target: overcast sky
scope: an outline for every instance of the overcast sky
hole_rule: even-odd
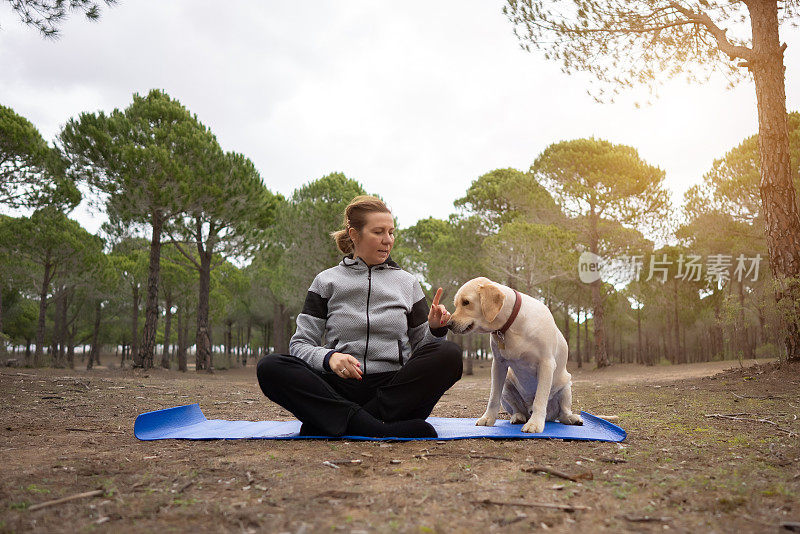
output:
[[[562,74],[556,64],[521,50],[498,0],[406,1],[342,0],[287,2],[121,0],[115,8],[104,8],[97,24],[74,14],[63,27],[59,41],[44,40],[35,30],[21,24],[5,2],[0,2],[0,101],[31,121],[51,142],[65,121],[81,112],[125,108],[134,93],[161,87],[187,107],[215,132],[224,149],[240,152],[252,159],[269,189],[288,195],[298,186],[338,170],[387,200],[404,228],[427,216],[446,217],[474,179],[495,168],[514,167],[525,171],[544,148],[556,141],[592,136],[635,146],[646,161],[664,169],[676,203],[688,187],[699,182],[714,160],[757,130],[755,95],[751,81],[727,91],[722,79],[694,87],[680,81],[668,84],[651,106],[636,109],[637,94],[623,94],[615,104],[597,104],[586,93],[588,77]],[[800,32],[785,30],[788,109],[800,109]],[[93,232],[101,221],[81,208],[72,215]]]

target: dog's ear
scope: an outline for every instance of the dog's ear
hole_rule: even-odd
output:
[[[480,285],[479,292],[481,299],[481,310],[484,317],[488,322],[494,321],[502,308],[505,298],[505,296],[501,290],[493,283],[489,283],[481,286]]]

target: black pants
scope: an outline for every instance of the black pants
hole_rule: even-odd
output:
[[[327,435],[340,436],[345,434],[349,418],[362,407],[383,422],[427,418],[444,392],[460,379],[462,372],[462,352],[459,346],[449,341],[420,346],[400,370],[386,373],[365,374],[361,380],[343,378],[333,373],[316,371],[303,360],[290,355],[270,354],[260,360],[257,367],[257,375],[260,387],[268,398],[289,411],[305,424]]]

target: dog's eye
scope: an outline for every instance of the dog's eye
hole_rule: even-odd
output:
[[[465,299],[462,302],[462,303],[464,306],[468,306],[469,304],[469,300]]]

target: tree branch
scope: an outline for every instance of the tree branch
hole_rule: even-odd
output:
[[[715,38],[718,48],[724,53],[728,55],[731,60],[739,58],[752,63],[755,57],[753,50],[745,46],[738,46],[734,45],[727,39],[726,34],[727,30],[722,29],[716,25],[707,13],[703,12],[696,13],[691,10],[684,7],[675,2],[671,2],[669,5],[675,9],[691,21],[698,23],[705,27],[710,34]]]
[[[177,240],[170,234],[170,242],[175,245],[179,252],[184,256],[191,261],[194,266],[199,270],[201,268],[198,262],[190,255],[186,252]]]
[[[568,33],[575,33],[579,34],[586,33],[626,33],[642,33],[659,32],[664,29],[692,24],[696,24],[696,22],[691,20],[683,20],[670,23],[666,23],[658,26],[647,27],[639,29],[625,28],[613,28],[609,29],[603,28],[572,28],[562,27],[557,31]]]

